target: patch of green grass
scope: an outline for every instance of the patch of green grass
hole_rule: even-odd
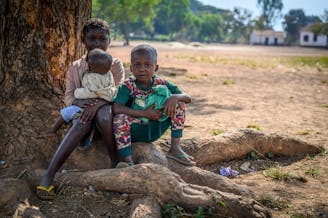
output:
[[[273,64],[277,61],[273,61],[271,57],[261,58],[255,58],[257,59],[246,57],[234,57],[234,58],[218,56],[206,55],[196,55],[198,56],[192,55],[176,55],[178,56],[174,56],[174,58],[181,59],[186,59],[191,62],[205,63],[212,64],[234,65],[239,65],[248,67],[253,69],[260,68],[272,68],[276,65]]]
[[[169,203],[168,203],[164,205],[162,209],[162,217],[169,218],[177,218],[182,217],[183,213],[185,213],[184,209],[181,207],[180,206]]]
[[[310,133],[310,131],[306,130],[302,131],[297,132],[297,135],[309,135]]]
[[[255,124],[250,124],[245,127],[247,128],[252,128],[257,130],[260,131],[262,130],[261,127]]]
[[[286,202],[278,201],[280,200],[275,199],[272,197],[268,195],[264,195],[260,197],[259,202],[263,204],[265,206],[272,209],[277,209],[282,210],[280,209],[288,208],[288,204],[287,206]]]
[[[225,85],[231,85],[235,84],[235,81],[234,80],[226,79],[228,80],[224,80],[222,84]]]
[[[312,167],[310,168],[305,171],[305,174],[313,177],[316,178],[320,175],[319,169],[315,167]]]
[[[306,65],[312,67],[316,67],[320,72],[322,68],[328,68],[328,56],[313,57],[309,57],[305,56],[306,57],[292,57],[285,59],[286,62],[295,65]]]
[[[225,130],[218,129],[216,129],[212,131],[212,135],[214,136],[219,135],[225,132],[223,131]]]
[[[265,176],[271,178],[275,180],[284,181],[290,181],[295,177],[292,174],[283,172],[281,168],[276,167],[272,167],[272,168],[267,169],[263,172]]]
[[[328,104],[325,104],[321,105],[321,107],[326,108],[328,108]]]
[[[258,153],[253,149],[253,150],[248,153],[247,155],[248,159],[252,160],[256,160],[259,159]]]
[[[227,207],[226,203],[223,201],[222,196],[218,195],[219,194],[214,194],[213,196],[219,206],[221,206],[225,208]]]
[[[193,75],[190,75],[186,77],[188,77],[188,78],[193,80],[197,79],[197,76]]]
[[[293,212],[290,214],[290,218],[315,218],[316,216],[311,213],[305,212]]]

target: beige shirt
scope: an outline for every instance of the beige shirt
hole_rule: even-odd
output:
[[[109,102],[112,102],[117,90],[116,86],[115,85],[113,77],[111,72],[107,72],[106,74],[93,73],[89,73],[86,71],[83,75],[82,84],[82,88],[76,88],[74,92],[74,97],[78,99],[82,99],[99,98],[103,99]]]
[[[86,60],[86,55],[85,55],[80,59],[78,60],[73,62],[68,68],[68,70],[66,74],[66,85],[65,96],[64,100],[66,105],[68,106],[72,105],[73,101],[75,100],[74,93],[75,89],[83,87],[82,86],[82,80],[83,72],[84,72],[88,70],[88,66]],[[117,86],[123,81],[125,77],[125,73],[124,68],[122,63],[119,59],[115,58],[114,58],[111,69],[112,74],[114,78],[115,84]]]

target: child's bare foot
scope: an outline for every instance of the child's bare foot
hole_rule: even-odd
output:
[[[174,160],[184,165],[191,166],[195,166],[197,162],[193,161],[194,158],[186,153],[181,149],[176,150],[172,149],[169,149],[171,150],[167,153],[166,157]]]
[[[53,137],[57,136],[56,132],[55,132],[51,130],[46,130],[48,131],[45,131],[39,134],[38,137],[39,138],[44,138]]]

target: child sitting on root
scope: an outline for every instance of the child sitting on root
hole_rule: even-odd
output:
[[[155,75],[155,73],[158,69],[157,60],[157,53],[156,49],[149,45],[137,45],[131,52],[131,64],[130,69],[133,75],[127,79],[120,85],[116,96],[114,100],[113,109],[114,114],[113,123],[114,133],[117,147],[119,152],[120,158],[124,160],[125,164],[120,164],[126,166],[134,164],[131,151],[131,142],[153,142],[162,136],[167,129],[171,126],[171,144],[170,149],[167,154],[167,157],[175,160],[182,164],[190,166],[195,165],[193,158],[184,152],[180,146],[180,140],[183,131],[185,119],[185,104],[191,102],[191,97],[187,94],[182,92],[177,86],[170,82]],[[170,92],[165,96],[165,102],[160,108],[157,101],[152,105],[142,109],[147,103],[147,98],[156,96],[153,91],[159,86],[163,86]],[[139,118],[147,118],[142,121]]]

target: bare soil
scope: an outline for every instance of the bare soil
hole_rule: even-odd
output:
[[[328,56],[328,50],[311,48],[216,45],[196,45],[177,43],[152,43],[158,50],[158,62],[160,69],[159,74],[178,85],[181,89],[192,96],[192,102],[188,107],[186,126],[184,133],[184,139],[196,137],[208,137],[241,128],[254,128],[267,133],[274,133],[300,139],[319,146],[324,150],[328,150],[328,68],[318,64],[307,65],[296,62],[301,58]],[[273,217],[328,217],[328,153],[325,151],[314,157],[309,156],[303,159],[291,157],[263,157],[259,154],[250,154],[247,159],[213,164],[205,167],[205,169],[218,173],[221,166],[230,167],[240,173],[237,177],[230,178],[235,182],[245,185],[256,194],[256,199],[272,209]],[[133,195],[118,193],[107,193],[95,191],[90,188],[80,188],[67,186],[59,197],[53,201],[40,201],[33,193],[29,204],[39,207],[42,212],[49,217],[128,217],[131,199]],[[109,52],[114,56],[121,59],[128,69],[130,51],[134,45],[142,43],[133,41],[131,46],[122,47],[122,42],[113,42]],[[267,168],[281,166],[282,173],[288,173],[289,177],[285,179],[274,179],[264,175]],[[240,166],[248,160],[255,171],[250,173],[242,170]],[[168,132],[159,140],[159,144],[169,139]],[[7,173],[16,175],[24,168],[18,168]],[[185,214],[185,217],[195,217],[195,215]]]
[[[300,139],[322,147],[328,150],[328,69],[318,64],[303,64],[296,61],[316,57],[328,56],[328,49],[292,47],[237,46],[227,45],[202,45],[197,47],[180,43],[150,43],[158,49],[158,63],[161,70],[159,74],[175,83],[184,91],[191,95],[193,100],[188,109],[184,138],[201,137],[211,136],[241,128],[254,128],[267,133],[274,133]],[[257,195],[257,199],[273,209],[273,217],[328,217],[328,153],[324,152],[314,157],[308,157],[304,159],[275,157],[269,159],[260,157],[254,160],[237,160],[226,163],[218,163],[214,166],[209,166],[206,168],[218,173],[221,166],[230,166],[242,174],[232,180],[245,184]],[[288,173],[295,178],[289,181],[273,179],[264,175],[265,169],[271,168],[276,161],[281,167],[282,173]],[[133,46],[145,42],[133,42],[131,47],[114,47],[109,51],[115,56],[121,58],[124,63],[129,63],[129,52]],[[246,174],[239,167],[246,161],[250,161],[256,172]],[[166,134],[163,138],[168,139],[170,135]]]

